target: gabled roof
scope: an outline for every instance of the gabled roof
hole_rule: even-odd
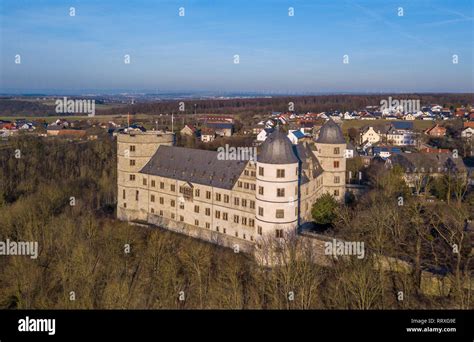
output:
[[[183,181],[226,189],[232,189],[235,183],[242,173],[248,162],[249,161],[231,160],[218,160],[218,152],[180,147],[161,145],[150,160],[140,171],[140,173],[175,179]]]

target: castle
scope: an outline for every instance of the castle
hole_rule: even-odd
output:
[[[278,238],[284,236],[285,232],[295,232],[303,223],[311,221],[311,206],[324,193],[328,193],[341,200],[345,193],[345,180],[346,162],[344,156],[346,144],[340,127],[330,119],[321,128],[317,140],[293,145],[284,132],[277,128],[263,143],[255,160],[229,160],[218,158],[218,152],[178,147],[174,146],[174,134],[170,132],[131,132],[118,134],[117,146],[118,162],[118,192],[117,215],[121,220],[154,225],[228,247],[239,246],[244,251],[250,251],[263,235]]]

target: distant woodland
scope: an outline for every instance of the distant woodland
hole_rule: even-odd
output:
[[[308,96],[278,96],[267,98],[229,99],[182,100],[185,104],[184,114],[203,113],[230,114],[266,114],[272,111],[288,111],[288,102],[293,102],[295,106],[295,111],[300,113],[311,112],[334,111],[334,110],[345,111],[361,110],[368,106],[379,106],[382,99],[386,99],[390,96],[400,99],[420,99],[421,105],[438,104],[452,109],[474,103],[474,94],[381,94],[379,95],[330,95]],[[56,115],[54,106],[45,105],[37,101],[28,101],[0,98],[0,116],[47,116]],[[142,113],[148,114],[177,113],[181,100],[139,103],[126,106],[119,106],[106,109],[100,109],[96,110],[97,115],[133,114]]]
[[[318,266],[303,258],[290,258],[281,266],[270,269],[258,266],[251,257],[160,229],[131,226],[115,219],[116,183],[115,142],[109,138],[80,143],[61,140],[47,140],[20,136],[0,146],[0,240],[39,241],[39,256],[36,260],[25,256],[0,256],[0,308],[20,309],[71,308],[102,309],[218,308],[233,309],[351,309],[448,308],[473,309],[472,294],[462,285],[473,276],[470,240],[465,230],[467,218],[474,213],[474,200],[452,184],[446,201],[432,203],[411,195],[405,187],[397,170],[372,170],[372,190],[364,197],[338,209],[332,223],[331,233],[355,241],[365,241],[370,252],[394,256],[414,263],[413,273],[388,272],[377,269],[376,260],[369,255],[364,259],[353,258],[334,260],[329,267]],[[421,270],[430,270],[450,278],[452,286],[446,295],[435,297],[420,292]],[[405,200],[403,207],[396,202],[401,195]],[[452,244],[458,245],[459,253],[453,253]],[[130,244],[130,253],[125,252],[126,244]]]

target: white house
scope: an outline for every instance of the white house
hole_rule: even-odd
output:
[[[270,128],[266,128],[262,130],[258,134],[256,140],[261,142],[265,141],[269,134],[271,134],[273,131],[274,130]]]
[[[290,130],[288,134],[288,137],[292,143],[292,144],[297,145],[299,141],[305,137],[304,133],[299,130]]]
[[[376,132],[373,127],[368,127],[366,130],[361,133],[361,143],[368,142],[372,144],[380,141],[381,140],[381,136],[380,132]]]

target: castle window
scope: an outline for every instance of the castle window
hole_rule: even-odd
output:
[[[210,216],[211,214],[210,208],[205,208],[205,214],[206,216]]]
[[[200,191],[201,190],[197,189],[195,191],[195,196],[198,197],[200,196]]]
[[[221,201],[221,194],[220,193],[216,193],[216,201]]]
[[[127,208],[127,204],[125,202],[123,205],[124,208]]]
[[[175,192],[175,185],[173,184],[170,185],[170,190],[173,192]]]
[[[251,209],[255,209],[255,201],[251,200],[250,201],[250,207]]]
[[[235,237],[238,237],[239,236],[237,230],[235,233]]]
[[[215,211],[215,217],[216,219],[220,219],[220,215],[221,217],[220,212],[221,211]]]
[[[223,215],[223,220],[227,221],[228,219],[228,213],[224,212]]]
[[[241,188],[242,188],[242,183],[240,180],[238,183],[238,187]]]
[[[249,176],[249,171],[248,170],[244,170],[244,174],[245,176]]]
[[[282,229],[278,229],[274,232],[276,233],[276,238],[283,238],[283,231]]]
[[[247,200],[246,199],[242,199],[242,207],[247,207]]]
[[[226,228],[223,228],[223,233],[226,234]]]
[[[175,207],[175,201],[173,200],[170,201],[171,207]]]
[[[151,187],[155,187],[156,185],[156,184],[155,180],[151,180]]]
[[[246,217],[242,217],[242,225],[247,225],[247,218]]]
[[[258,214],[261,216],[265,215],[264,214],[264,209],[262,207],[258,207]]]
[[[160,216],[163,216],[163,210],[160,210],[159,213]]]
[[[254,241],[253,235],[251,235],[250,238],[251,241]]]
[[[258,226],[257,229],[258,234],[261,235],[262,235],[262,227],[260,226]]]
[[[180,215],[180,221],[183,222],[184,220],[184,216]]]
[[[211,192],[210,191],[206,191],[206,199],[211,199]]]
[[[259,195],[263,195],[264,193],[264,188],[261,186],[259,186]]]
[[[219,231],[219,227],[217,225],[216,230],[218,233]]]
[[[255,223],[254,219],[251,219],[250,217],[249,221],[249,225],[250,227],[254,227],[254,221]]]
[[[243,234],[243,239],[246,239],[246,234]]]
[[[131,175],[133,174],[129,175],[129,180],[131,181],[135,181],[135,175]]]
[[[139,197],[139,192],[140,191],[136,190],[136,197],[135,195],[136,201],[138,201]]]
[[[250,186],[251,188],[251,190],[256,190],[256,185],[252,183]]]
[[[234,223],[239,223],[239,216],[238,215],[234,215]]]
[[[175,214],[173,213],[171,213],[171,219],[175,220],[173,219],[175,219]]]
[[[334,182],[335,184],[339,184],[340,182],[340,177],[339,176],[335,176],[334,178]]]
[[[255,171],[251,171],[251,177],[256,177],[256,172]]]
[[[249,183],[245,182],[244,185],[244,189],[249,189]]]
[[[240,198],[236,197],[234,199],[234,205],[239,206],[239,199]]]
[[[194,226],[199,226],[199,221],[197,220],[195,220],[194,224],[196,225]]]
[[[153,202],[155,202],[155,195],[151,195],[150,197],[150,201]]]
[[[284,197],[285,195],[285,189],[283,188],[277,188],[277,197]]]
[[[159,203],[162,204],[164,204],[164,198],[162,197],[159,198]]]
[[[340,148],[339,147],[335,147],[334,150],[334,154],[338,155],[339,153],[340,155]]]
[[[146,187],[147,183],[147,179],[145,178],[143,178],[143,185],[145,185]]]
[[[210,229],[210,223],[206,222],[206,228],[209,229]]]
[[[185,206],[183,202],[180,202],[179,207],[180,209],[184,209],[185,207]]]
[[[264,176],[264,168],[263,167],[259,167],[259,176]]]
[[[277,178],[284,178],[285,176],[285,170],[283,169],[277,169]]]
[[[284,218],[284,210],[282,209],[277,209],[276,212],[276,218]]]
[[[339,161],[334,161],[333,164],[334,168],[339,168]]]
[[[160,189],[164,189],[164,182],[160,182]]]
[[[199,206],[197,205],[194,206],[194,211],[195,213],[199,213]]]
[[[131,159],[130,162],[130,166],[135,166],[135,160]]]
[[[136,149],[135,145],[130,145],[130,149],[129,147],[130,152],[135,152],[136,150]]]
[[[127,190],[123,189],[123,199],[126,199],[126,191]]]
[[[334,190],[334,196],[337,196],[335,197],[339,196],[339,190]]]
[[[229,195],[224,195],[224,203],[229,203]]]

